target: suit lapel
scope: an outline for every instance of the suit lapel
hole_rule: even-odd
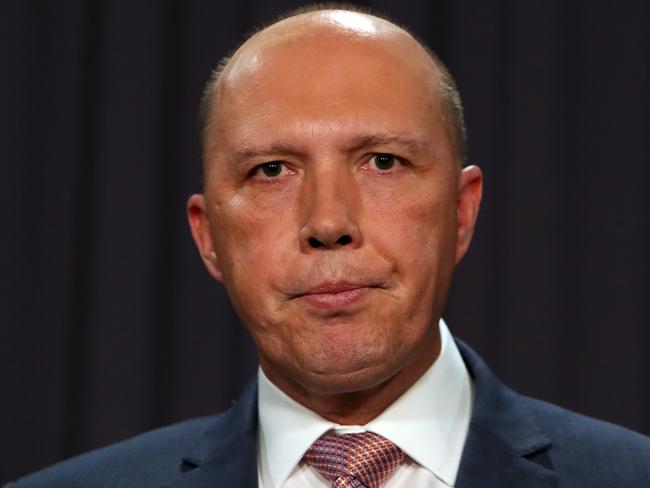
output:
[[[528,407],[525,398],[517,394],[498,381],[482,360],[467,346],[458,340],[457,343],[470,374],[474,380],[474,402],[471,422],[460,465],[456,488],[506,488],[510,487],[543,488],[552,488],[557,486],[558,480],[547,452],[551,442],[547,435],[540,429]]]
[[[225,487],[258,488],[257,461],[257,381],[253,380],[246,388],[236,405],[219,418],[215,422],[204,434],[193,451],[183,458],[180,468],[181,474],[177,479],[161,488],[210,488]]]
[[[485,432],[474,426],[470,430],[463,454],[456,484],[456,488],[522,488],[557,488],[558,480],[555,472],[542,465],[532,461],[526,457],[514,451],[493,437],[490,432]]]

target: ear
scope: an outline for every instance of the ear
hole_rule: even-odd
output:
[[[213,238],[210,227],[210,223],[203,194],[194,194],[189,199],[187,205],[187,215],[192,236],[203,261],[209,273],[219,282],[223,282],[223,276],[219,264]]]
[[[457,236],[455,261],[457,265],[468,250],[471,241],[479,210],[482,194],[482,173],[479,167],[475,166],[469,166],[462,169],[459,180],[457,207]]]

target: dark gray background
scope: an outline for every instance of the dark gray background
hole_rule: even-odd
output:
[[[220,410],[229,405],[255,368],[255,353],[229,306],[222,289],[205,272],[190,239],[184,215],[186,197],[201,188],[195,117],[200,92],[212,66],[242,38],[243,32],[300,2],[135,1],[77,0],[50,2],[7,0],[0,6],[0,134],[1,140],[0,339],[0,482],[63,458],[179,419]],[[485,198],[473,247],[458,271],[446,316],[452,330],[475,347],[503,379],[518,390],[650,434],[649,290],[650,142],[650,4],[646,1],[402,0],[370,3],[406,24],[437,50],[456,76],[465,101],[472,161],[485,169]]]

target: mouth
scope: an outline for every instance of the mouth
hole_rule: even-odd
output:
[[[359,284],[343,282],[330,282],[323,283],[303,293],[297,295],[293,298],[299,299],[304,302],[313,307],[321,309],[330,310],[345,309],[361,303],[370,293],[374,288],[378,288],[378,286],[366,284]]]

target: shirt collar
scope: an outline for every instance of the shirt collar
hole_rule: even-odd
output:
[[[449,486],[454,485],[470,420],[472,397],[472,384],[460,354],[444,321],[440,319],[441,350],[439,356],[429,369],[399,398],[381,414],[364,426],[341,426],[325,419],[293,400],[273,384],[264,374],[260,368],[258,372],[259,384],[258,403],[260,424],[259,437],[259,455],[260,471],[265,487],[278,488],[284,483],[313,442],[331,428],[339,432],[362,431],[371,431],[386,437],[400,447],[406,454]]]

